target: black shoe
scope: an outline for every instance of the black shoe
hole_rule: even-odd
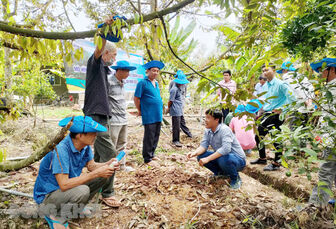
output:
[[[266,166],[265,166],[263,170],[266,171],[275,171],[280,170],[280,166],[276,165],[272,163],[270,164]]]
[[[258,158],[258,159],[251,161],[250,160],[250,164],[267,164],[267,160],[266,159],[262,159]]]

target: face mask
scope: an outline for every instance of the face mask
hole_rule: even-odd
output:
[[[113,65],[113,62],[111,61],[102,61],[104,62],[104,66],[109,66]]]

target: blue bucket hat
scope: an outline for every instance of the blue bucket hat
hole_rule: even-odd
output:
[[[281,66],[281,69],[276,71],[277,73],[282,74],[283,72],[283,70],[296,71],[296,70],[293,65],[290,61],[288,61],[284,62]]]
[[[319,73],[320,69],[321,67],[322,69],[323,64],[326,63],[325,67],[336,67],[336,58],[325,58],[321,60],[320,61],[311,63],[310,65],[313,70],[318,73]]]
[[[143,66],[143,67],[145,70],[156,67],[157,68],[161,69],[160,70],[165,66],[164,63],[163,63],[160,61],[152,60],[154,61],[151,61],[147,63],[144,65]]]
[[[246,111],[253,114],[254,113],[258,112],[262,107],[262,106],[261,102],[257,99],[252,99],[252,101],[251,99],[245,107]]]
[[[239,113],[247,111],[245,109],[245,106],[243,105],[238,105],[234,112],[235,114],[239,114]]]
[[[73,122],[73,123],[69,130],[73,133],[79,133],[98,132],[103,132],[107,131],[107,128],[106,128],[97,122],[92,119],[91,117],[87,116],[75,116]],[[73,117],[68,117],[63,119],[59,122],[59,126],[63,127],[67,125],[69,123],[72,118]]]
[[[101,37],[109,41],[114,42],[119,42],[120,38],[121,40],[120,36],[118,36],[109,32],[105,38],[105,33],[100,34]],[[113,15],[113,20],[116,20],[117,18],[126,22],[127,20],[127,18],[123,16],[121,16],[115,15],[114,17]],[[98,28],[102,28],[105,24],[106,23],[102,23],[97,26]]]
[[[176,75],[173,77],[177,78],[173,80],[175,83],[180,84],[186,84],[191,83],[187,80],[186,75],[182,72],[184,71],[178,70]]]
[[[127,70],[131,71],[136,69],[136,67],[135,66],[131,66],[128,61],[122,60],[124,61],[118,61],[117,64],[111,67],[112,69],[116,70],[120,69]]]

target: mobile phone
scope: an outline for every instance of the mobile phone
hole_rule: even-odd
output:
[[[118,160],[113,162],[110,164],[110,167],[114,167],[114,165],[118,163],[120,160],[121,162],[121,159],[125,156],[125,152],[124,151],[120,151],[116,158]]]
[[[125,156],[125,152],[124,151],[120,151],[116,158],[118,162]]]

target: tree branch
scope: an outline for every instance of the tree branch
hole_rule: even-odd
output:
[[[79,32],[50,32],[34,30],[14,27],[3,22],[0,22],[0,31],[6,32],[14,34],[28,37],[32,37],[50,39],[71,40],[84,38],[93,37],[97,31],[97,29],[87,31]],[[156,12],[151,13],[143,16],[143,22],[151,21],[153,19],[162,17],[173,12],[175,12],[184,7],[194,2],[196,0],[185,0],[169,8]],[[134,19],[130,19],[126,21],[129,25],[140,24],[140,22],[136,23]]]
[[[135,11],[140,13],[140,12],[135,6],[132,2],[133,1],[127,0],[127,2],[131,5],[134,10]]]
[[[65,0],[62,0],[63,6],[64,11],[67,19],[69,23],[73,30],[74,31],[76,32],[76,30],[71,21],[69,17],[65,6],[66,6],[66,4]]]

